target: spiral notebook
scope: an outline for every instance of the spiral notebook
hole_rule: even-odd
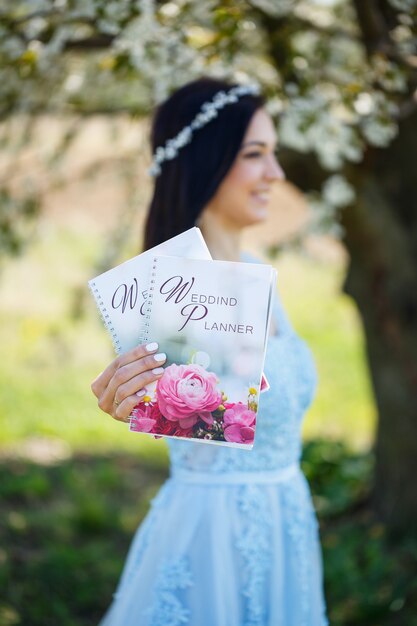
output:
[[[139,344],[144,331],[145,310],[147,306],[149,277],[155,254],[175,255],[181,257],[204,259],[211,259],[210,253],[198,227],[194,227],[177,236],[170,239],[147,251],[111,269],[92,279],[87,283],[94,297],[104,323],[111,336],[115,350],[119,354],[123,353]]]
[[[269,265],[208,260],[186,259],[177,257],[153,255],[149,291],[140,341],[157,341],[167,355],[163,376],[155,384],[148,386],[147,393],[132,413],[129,427],[131,431],[249,449],[253,447],[271,310],[271,304],[276,282],[276,270]]]

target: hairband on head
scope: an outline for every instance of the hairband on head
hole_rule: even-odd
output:
[[[254,83],[246,85],[240,85],[232,88],[228,91],[219,91],[210,101],[203,103],[198,113],[189,125],[185,126],[175,137],[166,141],[164,146],[158,147],[154,153],[151,167],[149,169],[149,174],[154,177],[158,176],[161,171],[161,164],[165,161],[174,159],[177,155],[179,150],[191,141],[194,132],[204,126],[218,116],[218,111],[227,105],[237,102],[239,98],[245,95],[260,95],[260,89],[259,85]]]

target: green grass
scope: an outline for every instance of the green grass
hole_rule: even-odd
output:
[[[80,455],[47,467],[25,461],[10,460],[6,463],[0,461],[0,543],[3,547],[0,552],[0,626],[96,626],[112,596],[132,534],[145,514],[150,500],[166,475],[166,466],[136,460],[130,453],[121,455]]]

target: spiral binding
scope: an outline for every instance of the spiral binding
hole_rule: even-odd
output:
[[[149,294],[146,308],[145,310],[144,323],[143,323],[139,333],[139,343],[148,343],[148,338],[149,330],[152,305],[153,298],[153,294],[155,286],[157,258],[155,256],[153,260],[153,265],[151,269],[150,279],[149,284]]]
[[[99,291],[96,286],[95,282],[91,282],[93,283],[89,283],[89,287],[94,297],[98,307],[102,321],[107,328],[111,336],[112,342],[115,350],[117,354],[120,354],[122,349],[120,342],[115,330],[110,316],[104,303],[102,299]]]

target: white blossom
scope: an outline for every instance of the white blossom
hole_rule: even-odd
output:
[[[288,14],[292,10],[296,4],[297,0],[251,0],[251,4],[255,7],[263,11],[267,14],[274,17],[281,17]]]
[[[171,18],[177,17],[180,12],[180,7],[174,2],[167,2],[161,6],[160,11],[161,15]]]
[[[30,0],[30,5],[29,2],[28,10],[32,13],[43,11],[47,11],[50,10],[50,1],[48,0]]]
[[[417,0],[389,0],[389,2],[394,8],[407,13],[407,12],[411,12],[412,10],[417,8]]]
[[[77,92],[82,86],[84,81],[84,76],[79,73],[75,73],[68,75],[63,85],[65,90],[71,93]]]
[[[68,6],[68,0],[56,0],[58,6],[57,8],[65,9],[67,15],[72,18],[80,18],[82,17],[92,19],[96,18],[97,12],[97,5],[95,0],[77,0],[73,3]]]
[[[336,174],[329,177],[325,182],[322,189],[322,194],[325,201],[327,203],[334,207],[338,208],[346,206],[352,203],[355,198],[355,190],[342,175]]]
[[[7,38],[2,44],[2,50],[5,55],[11,60],[15,60],[19,58],[25,51],[25,47],[21,39],[15,36]]]
[[[33,19],[28,20],[25,26],[25,35],[27,39],[35,39],[39,37],[42,33],[48,26],[48,23],[46,19],[42,17],[37,17]]]
[[[357,162],[361,159],[363,147],[354,127],[330,112],[328,103],[321,93],[313,90],[309,93],[309,97],[295,98],[289,102],[281,121],[280,128],[281,143],[301,152],[315,151],[323,167],[330,170],[335,170],[341,167],[345,160]]]
[[[363,122],[362,129],[364,135],[369,142],[371,144],[378,147],[386,147],[394,139],[398,132],[398,125],[394,122],[386,119],[370,118]]]
[[[398,112],[398,106],[384,94],[379,91],[374,91],[371,95],[373,103],[372,110],[369,115],[362,118],[360,125],[363,134],[369,143],[378,147],[385,147],[394,139],[398,131],[398,125],[396,119]]]
[[[273,117],[279,114],[283,111],[284,104],[282,99],[276,96],[276,97],[269,98],[266,104],[266,109],[272,117]]]
[[[355,200],[356,196],[353,186],[340,174],[335,174],[326,179],[319,192],[311,192],[306,194],[306,198],[311,211],[311,215],[308,230],[310,233],[321,234],[326,234],[338,239],[342,238],[344,231],[340,223],[340,214],[344,207],[348,206]]]
[[[407,89],[407,80],[404,71],[400,69],[398,65],[379,55],[376,55],[372,60],[371,66],[372,68],[372,74],[371,79],[378,82],[386,91],[393,92],[405,92]]]
[[[371,113],[374,108],[374,103],[372,98],[370,94],[366,92],[363,92],[358,95],[354,101],[353,105],[356,112],[360,115],[367,115]]]
[[[339,209],[329,203],[318,193],[305,194],[310,211],[310,219],[307,228],[308,234],[329,235],[337,239],[341,239],[344,233],[343,229],[339,222]]]
[[[187,6],[187,11],[189,11],[190,22],[199,24],[202,26],[206,26],[213,23],[213,15],[216,8],[218,8],[218,4],[219,4],[217,0],[200,0],[196,2],[190,2],[188,8]],[[184,0],[179,1],[177,0],[177,4],[182,4]]]

